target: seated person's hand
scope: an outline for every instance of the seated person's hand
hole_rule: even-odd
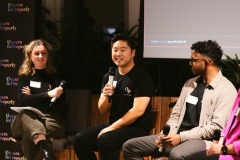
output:
[[[215,154],[220,154],[221,153],[221,149],[223,145],[219,144],[212,144],[214,145],[210,145],[212,146],[206,150],[206,155],[209,156]]]
[[[113,127],[112,129],[110,125],[109,127],[107,127],[101,130],[101,131],[98,135],[98,137],[107,132],[114,130]]]
[[[164,134],[159,134],[156,140],[155,139],[156,147],[158,147],[162,146],[161,140],[160,140],[163,135]]]
[[[22,93],[26,94],[27,95],[31,95],[30,88],[27,86],[22,88]]]
[[[111,87],[111,85],[107,83],[103,89],[102,92],[102,94],[106,97],[113,94],[114,90],[114,87]]]
[[[63,88],[61,87],[56,87],[55,89],[48,91],[48,96],[52,98],[55,97],[59,98],[63,92]]]
[[[167,147],[165,148],[173,147],[177,145],[181,142],[180,135],[178,134],[171,133],[166,136],[161,135],[157,138],[156,143],[156,144],[159,148],[159,146]]]

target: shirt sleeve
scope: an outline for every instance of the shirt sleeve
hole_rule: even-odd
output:
[[[18,104],[22,106],[34,106],[39,103],[43,101],[44,100],[50,99],[47,92],[44,92],[36,94],[27,95],[23,93],[22,92],[22,88],[28,86],[30,89],[30,78],[27,76],[20,76],[19,79],[18,83],[17,96]]]

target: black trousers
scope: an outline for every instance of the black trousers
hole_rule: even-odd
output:
[[[99,152],[102,159],[103,160],[119,160],[119,154],[121,149],[124,142],[132,138],[148,135],[150,133],[144,129],[140,128],[127,126],[111,131],[107,132],[103,134],[99,137],[98,136],[101,130],[109,126],[109,124],[105,123],[102,124],[99,124],[93,127],[88,128],[77,133],[74,140],[74,147],[78,158],[82,160],[96,160],[96,155],[95,157],[94,151],[98,151]]]

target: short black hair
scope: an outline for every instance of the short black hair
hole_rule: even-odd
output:
[[[131,49],[132,50],[136,49],[137,46],[135,40],[132,38],[124,34],[115,34],[111,40],[111,48],[112,48],[114,43],[117,41],[121,40],[127,42],[127,43]]]
[[[222,54],[223,56],[223,51],[216,41],[210,40],[206,40],[204,41],[199,41],[193,44],[192,43],[191,49],[194,50],[199,53],[203,55],[205,55],[213,60],[214,63],[218,66],[220,66],[221,62]]]

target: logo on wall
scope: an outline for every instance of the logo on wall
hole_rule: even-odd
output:
[[[14,119],[16,116],[17,115],[11,115],[8,113],[6,113],[6,121],[7,123],[11,123]]]
[[[0,59],[0,67],[7,68],[15,68],[16,64],[14,63],[12,63],[8,60],[10,59]]]
[[[23,49],[25,46],[22,41],[17,41],[7,40],[7,48],[10,49]]]
[[[5,159],[8,160],[18,159],[21,160],[26,160],[26,158],[25,157],[21,157],[19,152],[10,152],[9,150],[5,150]]]
[[[8,96],[0,96],[0,104],[9,105],[15,105],[15,101],[11,100],[8,99]]]
[[[30,12],[30,8],[29,7],[25,7],[24,4],[19,3],[19,4],[8,3],[8,12]]]
[[[6,86],[17,86],[18,84],[18,79],[20,78],[12,78],[8,76],[7,78],[6,76]]]
[[[35,14],[35,0],[0,0],[1,11],[2,18],[0,18],[0,40],[1,38],[0,47],[0,79],[1,77],[0,86],[0,111],[1,115],[0,128],[0,160],[26,160],[22,153],[22,149],[20,145],[14,142],[14,138],[11,137],[10,128],[11,123],[15,116],[12,110],[10,110],[10,107],[15,106],[17,102],[16,90],[18,83],[18,76],[15,74],[18,72],[18,68],[24,55],[18,54],[25,48],[26,42],[31,41],[34,37],[34,26]],[[26,20],[29,22],[26,26]]]
[[[17,27],[15,26],[10,24],[10,22],[0,22],[0,31],[16,31],[17,29]]]
[[[13,141],[13,138],[12,137],[8,137],[8,133],[0,133],[0,141],[5,141],[3,142],[9,141]]]
[[[7,150],[5,152],[5,159],[11,159],[11,152]]]

